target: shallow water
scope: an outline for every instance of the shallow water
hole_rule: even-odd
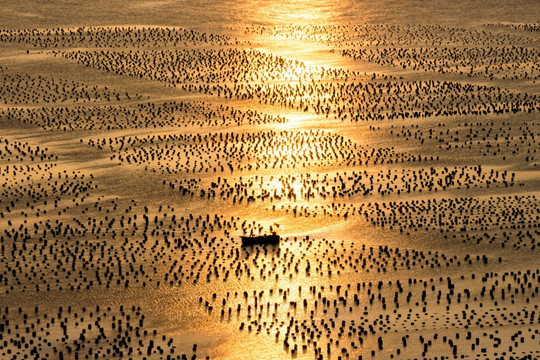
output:
[[[4,29],[51,29],[39,34],[1,32],[0,143],[0,305],[0,358],[18,359],[26,356],[76,358],[82,357],[255,359],[322,358],[537,358],[539,349],[538,286],[538,109],[539,45],[537,1],[479,3],[400,1],[368,2],[253,1],[197,2],[157,1],[84,2],[62,1],[33,3],[7,2],[0,16]],[[500,50],[492,65],[480,57],[455,61],[443,49]],[[280,233],[280,245],[241,246],[241,234]],[[54,35],[54,27],[105,26],[67,35]],[[372,57],[358,60],[341,54],[343,49],[373,51]],[[410,59],[397,57],[393,49],[418,52]],[[178,38],[164,32],[167,27],[180,27]],[[132,33],[115,26],[137,26]],[[533,23],[535,32],[520,26]],[[421,48],[434,50],[427,57]]]
[[[255,5],[250,1],[224,1],[217,3],[210,1],[199,1],[195,3],[180,1],[122,1],[112,4],[101,2],[55,1],[36,4],[32,2],[7,2],[3,13],[8,24],[14,23],[13,27],[25,28],[42,27],[96,25],[124,25],[133,24],[179,26],[198,29],[206,27],[265,25],[306,25],[359,23],[420,24],[436,24],[460,27],[466,25],[497,22],[531,23],[537,21],[538,5],[536,1],[523,1],[513,4],[503,1],[492,1],[484,3],[434,1],[427,4],[422,1],[399,1],[389,0],[374,4],[358,1],[343,1],[338,3],[330,1],[321,2],[303,1],[299,2],[291,1],[277,3],[270,1],[260,1]]]

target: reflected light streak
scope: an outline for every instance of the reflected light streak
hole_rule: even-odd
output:
[[[275,25],[284,25],[282,24],[295,25],[325,24],[332,21],[334,14],[333,8],[334,6],[332,2],[322,3],[319,1],[306,0],[302,1],[294,1],[280,2],[270,1],[258,3],[257,18],[264,19],[275,19]]]

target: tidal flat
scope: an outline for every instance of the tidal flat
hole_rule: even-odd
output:
[[[463,2],[345,2],[182,2],[125,0],[113,3],[56,1],[48,3],[8,1],[0,21],[0,359],[540,359],[539,175],[540,43],[537,2],[493,2],[490,7]],[[243,245],[241,236],[280,235],[279,244]]]

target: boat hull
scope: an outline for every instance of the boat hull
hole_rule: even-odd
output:
[[[280,240],[280,236],[275,234],[273,235],[249,236],[241,236],[242,244],[245,245],[266,244],[278,244]]]

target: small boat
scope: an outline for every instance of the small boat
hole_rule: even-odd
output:
[[[241,236],[242,244],[244,245],[265,244],[275,244],[279,243],[280,239],[280,236],[276,234],[271,234],[273,235],[262,235],[254,236],[256,235],[246,236]]]

